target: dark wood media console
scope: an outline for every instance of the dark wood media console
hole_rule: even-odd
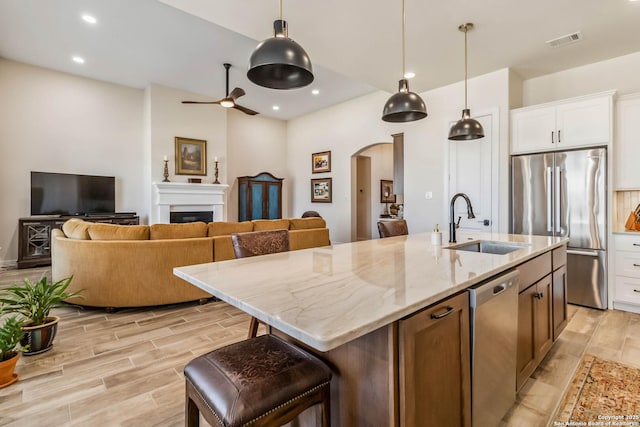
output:
[[[134,214],[113,214],[108,215],[68,216],[45,216],[25,217],[19,219],[19,240],[18,259],[17,264],[18,268],[26,268],[51,265],[50,243],[51,235],[51,230],[55,228],[60,229],[64,222],[72,218],[80,218],[86,221],[92,222],[109,223],[123,225],[135,225],[139,224],[139,217]]]

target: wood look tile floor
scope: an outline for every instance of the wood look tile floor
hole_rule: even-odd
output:
[[[17,368],[20,378],[17,383],[0,391],[0,426],[184,426],[184,388],[183,367],[193,358],[219,347],[245,338],[249,320],[247,315],[223,302],[212,302],[205,305],[189,303],[161,307],[128,309],[106,314],[105,310],[68,306],[55,311],[62,319],[53,349],[44,354],[20,358]],[[640,315],[617,311],[602,311],[570,306],[571,320],[559,339],[519,394],[516,403],[505,417],[501,426],[536,427],[551,424],[560,399],[584,352],[640,367]],[[43,274],[50,275],[50,268],[0,271],[0,289],[27,277],[36,280]]]

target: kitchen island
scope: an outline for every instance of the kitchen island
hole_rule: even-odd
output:
[[[449,419],[449,425],[469,425],[469,390],[468,295],[466,289],[565,245],[566,238],[459,232],[458,243],[478,239],[512,243],[521,246],[512,252],[502,255],[454,250],[431,245],[430,233],[423,233],[205,264],[175,268],[174,274],[262,321],[324,359],[333,368],[332,395],[332,419],[335,425],[414,425],[419,417],[413,396],[417,399],[428,393],[415,368],[425,363],[435,366],[437,359],[428,359],[426,349],[437,348],[446,340],[457,344],[445,346],[445,366],[436,367],[441,377],[429,379],[437,384],[444,413],[459,413],[460,420]],[[434,329],[425,335],[420,327],[434,317],[447,327]],[[427,359],[417,363],[411,352],[420,349]],[[464,397],[448,403],[447,393]],[[423,315],[427,316],[424,322],[415,320]]]

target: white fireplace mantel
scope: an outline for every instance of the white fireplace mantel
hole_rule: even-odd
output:
[[[151,223],[170,223],[170,212],[201,211],[213,211],[213,217],[214,221],[224,221],[224,196],[229,186],[226,184],[205,184],[169,182],[155,182],[152,184],[153,190],[153,217]]]

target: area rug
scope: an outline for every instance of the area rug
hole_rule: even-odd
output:
[[[640,425],[640,369],[624,365],[620,363],[599,358],[592,355],[585,355],[582,360],[562,401],[555,421],[549,425],[556,426],[579,425],[603,425],[636,426]]]

